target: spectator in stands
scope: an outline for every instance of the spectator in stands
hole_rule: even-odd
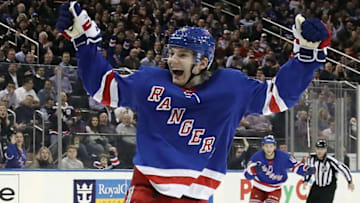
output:
[[[231,68],[241,70],[242,68],[241,63],[242,65],[242,61],[241,57],[236,56],[231,59],[231,63],[229,67],[226,68]],[[222,67],[220,63],[223,63],[221,59],[220,61],[218,60],[217,60],[219,67]]]
[[[124,61],[124,56],[123,58],[122,52],[123,48],[121,44],[116,44],[117,38],[116,40],[116,36],[119,31],[118,31],[119,29],[118,28],[114,28],[114,35],[111,37],[108,48],[107,49],[107,58],[106,58],[110,64],[114,67],[121,67]]]
[[[159,66],[160,60],[161,62],[162,56],[160,55],[155,55],[154,62],[155,60],[156,66]]]
[[[47,121],[49,120],[49,119],[55,112],[54,103],[55,105],[54,99],[50,97],[47,97],[45,100],[45,101],[40,110],[42,113],[43,111],[43,119]]]
[[[141,59],[145,58],[145,52],[141,47],[141,43],[140,39],[135,39],[133,43],[133,49],[136,49],[138,54],[137,55],[138,58]]]
[[[45,80],[42,90],[41,88],[38,93],[38,97],[40,101],[40,105],[43,106],[49,98],[53,99],[53,101],[56,97],[56,93],[53,87],[53,85],[51,81],[49,80]]]
[[[329,62],[327,62],[324,67],[324,68],[320,73],[319,79],[322,80],[336,80],[337,78],[333,73],[333,65]]]
[[[58,130],[57,121],[57,113],[56,109],[61,108],[62,114],[62,125],[63,137],[65,134],[65,136],[70,134],[69,126],[71,126],[73,122],[74,113],[74,109],[73,106],[69,105],[67,101],[69,99],[68,98],[65,92],[61,92],[61,102],[60,106],[57,102],[56,105],[52,108],[54,108],[54,113],[50,118],[50,123],[51,121],[49,133],[51,134],[51,143],[55,143],[57,140],[57,134],[58,136],[57,128]]]
[[[17,63],[18,61],[16,59],[16,52],[15,48],[10,48],[7,53],[7,57],[5,61],[5,62],[10,63]]]
[[[55,92],[57,92],[57,72],[60,71],[61,79],[61,90],[68,94],[71,94],[72,92],[72,86],[70,81],[68,77],[64,75],[63,70],[64,69],[59,66],[56,66],[54,71],[55,75],[50,78],[50,80],[52,83],[55,89]]]
[[[74,112],[73,122],[71,126],[69,127],[71,132],[74,133],[85,133],[86,131],[86,123],[82,118],[81,111],[79,109],[75,109]]]
[[[33,80],[32,78],[28,77],[26,79],[25,77],[22,87],[17,88],[15,91],[16,99],[17,97],[17,102],[15,106],[17,106],[23,103],[27,96],[31,96],[32,98],[33,104],[30,105],[34,107],[39,107],[40,105],[40,101],[35,92],[33,88],[34,85]]]
[[[76,82],[78,79],[77,73],[77,69],[74,68],[76,67],[71,66],[70,59],[71,61],[71,57],[69,52],[65,51],[62,55],[62,60],[60,64],[58,65],[62,68],[64,77],[68,78],[72,84]],[[67,93],[69,93],[68,91]]]
[[[126,57],[124,61],[124,66],[125,66],[131,69],[138,69],[140,65],[140,61],[138,57],[138,51],[135,49],[131,49],[130,52],[129,56]]]
[[[115,127],[111,122],[110,124],[107,112],[101,112],[99,115],[99,125],[100,133],[115,133]]]
[[[274,60],[270,58],[268,58],[268,60],[267,58],[263,67],[263,70],[266,77],[274,77],[280,69],[280,65]]]
[[[330,117],[329,114],[328,110],[324,108],[320,108],[319,111],[319,117],[318,122],[319,130],[322,131],[328,128],[329,126],[328,127]]]
[[[348,76],[346,71],[344,71],[344,69],[342,65],[341,64],[337,64],[334,72],[333,73],[333,74],[337,79],[341,81],[347,80],[351,79]]]
[[[20,132],[17,132],[11,136],[11,143],[8,147],[5,154],[6,160],[5,164],[5,168],[24,168],[26,163],[26,151],[24,145],[24,138],[23,133],[19,131]]]
[[[229,68],[231,66],[233,68],[241,69],[242,63],[241,53],[241,49],[240,46],[236,46],[233,51],[233,55],[229,56],[226,62],[226,67]],[[238,60],[234,60],[236,61],[236,64],[233,64],[234,58],[235,57],[237,57]]]
[[[262,25],[261,20],[260,22],[258,21],[256,21],[254,25],[254,29],[250,30],[252,31],[251,40],[252,41],[260,40],[261,36],[263,33],[263,23]]]
[[[61,163],[62,169],[83,169],[84,167],[82,161],[78,160],[77,157],[77,150],[76,146],[72,145],[69,145],[67,148],[66,156],[65,158],[61,160]]]
[[[231,37],[231,31],[227,30],[224,30],[223,35],[223,36],[219,38],[218,43],[218,47],[222,49],[224,52],[225,50],[226,55],[228,54],[226,53],[230,53],[229,52]]]
[[[13,123],[12,124],[9,118],[6,106],[2,105],[0,105],[0,164],[1,165],[3,164],[5,160],[5,155],[4,157],[5,151],[5,150],[9,144],[11,133],[12,135],[12,131]]]
[[[18,73],[22,79],[25,79],[27,77],[33,77],[36,73],[35,66],[31,64],[35,64],[35,57],[33,53],[29,52],[26,55],[25,61],[24,64],[21,65],[18,71]]]
[[[251,153],[250,155],[248,151],[249,147],[249,144],[246,138],[243,138],[243,144],[241,144],[235,148],[235,155],[228,163],[228,169],[245,169],[247,165],[248,160],[250,159]]]
[[[157,40],[158,41],[155,41],[154,45],[154,49],[153,50],[156,56],[157,55],[162,55],[162,48],[161,41]]]
[[[279,143],[279,150],[286,152],[288,152],[288,147],[285,143],[281,143],[280,145]]]
[[[260,38],[259,47],[260,47],[259,50],[263,53],[267,52],[266,51],[269,47],[267,40],[267,35],[266,33],[262,33]]]
[[[52,169],[57,167],[55,166],[51,152],[48,148],[44,146],[45,147],[41,147],[36,155],[35,159],[34,160],[30,166],[29,168],[35,168],[48,169]]]
[[[5,84],[10,83],[8,82],[13,82],[15,84],[15,88],[17,88],[21,86],[22,79],[19,74],[17,74],[18,69],[18,65],[16,63],[13,63],[9,64],[7,73],[5,75]]]
[[[256,79],[262,82],[265,82],[265,77],[264,73],[262,69],[259,69],[262,67],[258,68],[257,72],[256,73]]]
[[[38,42],[39,40],[42,49],[47,50],[43,52],[47,53],[45,52],[49,51],[53,44],[52,42],[48,40],[48,34],[44,31],[43,31],[39,33]]]
[[[88,133],[92,135],[88,135],[84,140],[84,143],[89,154],[93,154],[98,155],[104,152],[105,150],[103,144],[106,139],[98,133],[100,133],[99,122],[99,120],[97,116],[91,116],[86,127],[86,133]],[[95,134],[99,134],[100,135],[93,135]]]
[[[260,42],[259,40],[255,40],[252,44],[252,45],[251,49],[255,57],[257,62],[262,61],[262,60],[264,56],[265,50],[263,50],[260,46]]]
[[[335,149],[335,141],[336,137],[335,130],[335,124],[334,120],[329,120],[328,123],[328,128],[325,129],[321,131],[321,134],[327,141],[329,148],[328,150],[331,152],[333,152]]]
[[[17,102],[17,98],[15,92],[15,84],[11,81],[9,81],[7,85],[6,89],[0,91],[0,99],[1,101],[3,97],[7,96],[8,101],[6,105],[7,108],[15,109],[15,106]]]
[[[124,113],[122,117],[121,122],[116,128],[116,134],[117,132],[120,136],[121,135],[126,137],[122,137],[122,140],[128,143],[135,145],[136,143],[136,128],[134,124],[133,125],[134,121],[130,118],[132,117],[127,113]]]
[[[38,93],[40,89],[44,88],[45,80],[46,80],[45,75],[45,67],[38,67],[36,71],[36,73],[33,79],[34,83],[34,85],[33,89],[34,89],[36,93]],[[40,103],[41,105],[41,100]]]
[[[0,90],[4,89],[6,86],[6,82],[4,73],[0,72]]]
[[[148,50],[146,54],[146,57],[144,58],[140,61],[141,65],[146,66],[155,66],[156,64],[155,60],[154,59],[154,54],[153,50]]]
[[[345,20],[347,21],[343,22],[344,26],[342,28],[337,34],[337,39],[339,43],[340,47],[341,48],[345,48],[346,45],[349,44],[349,40],[351,40],[351,38],[352,34],[351,34],[354,29],[354,25],[352,21],[350,20]]]
[[[8,95],[4,95],[1,99],[0,97],[0,105],[2,106],[6,106],[7,108],[9,101],[9,96]]]
[[[21,45],[21,50],[18,52],[17,52],[15,56],[17,61],[24,63],[25,61],[26,55],[28,52],[29,50],[30,52],[30,46],[28,44],[24,43],[22,44]]]
[[[111,147],[109,150],[109,154],[106,154],[104,153],[99,156],[99,160],[94,161],[93,166],[94,167],[97,169],[113,169],[119,166],[120,162],[118,158],[118,153],[115,147]]]
[[[258,65],[257,59],[256,58],[252,51],[249,51],[248,54],[249,55],[245,58],[244,58],[243,62],[244,66],[243,64],[243,69],[241,70],[246,70],[247,75],[251,76],[255,76],[256,74],[257,69]]]
[[[33,122],[33,114],[35,110],[34,107],[34,100],[32,95],[27,95],[25,98],[16,109],[15,112],[17,116],[16,117],[16,121],[18,124],[22,124],[26,126],[26,127],[30,127],[30,123],[31,125]]]
[[[324,91],[321,91],[318,98],[319,102],[319,108],[321,108],[328,109],[327,102],[328,98],[326,90],[322,90]]]
[[[54,55],[52,51],[47,51],[44,56],[44,59],[43,64],[46,65],[55,65],[56,63],[56,61],[54,59]],[[48,77],[53,75],[53,73],[50,74],[50,73],[49,73],[45,75]],[[50,72],[50,68],[48,68],[47,67],[46,72],[48,71]]]
[[[99,120],[97,116],[91,116],[86,127],[86,132],[91,134],[95,134],[100,132],[99,125]]]
[[[295,138],[296,140],[295,151],[300,152],[305,151],[306,149],[307,131],[308,127],[307,123],[308,115],[307,111],[303,110],[300,110],[296,113],[297,119],[295,122]]]
[[[251,19],[251,14],[250,12],[246,12],[244,18],[243,17],[240,21],[240,23],[249,29],[251,29],[251,28],[254,24],[256,22]]]

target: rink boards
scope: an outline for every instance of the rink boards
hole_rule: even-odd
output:
[[[66,203],[123,203],[126,191],[129,185],[132,174],[131,170],[104,171],[84,170],[20,170],[0,170],[0,202],[3,203]],[[235,203],[248,202],[251,188],[251,182],[245,179],[242,172],[236,171],[230,171],[225,177],[224,181],[220,186],[209,203]],[[308,190],[303,190],[301,183],[301,177],[290,172],[288,181],[282,187],[282,194],[281,203],[293,203],[304,202],[307,196]],[[338,179],[337,189],[334,203],[339,202],[344,203],[351,202],[360,202],[360,172],[353,172],[355,187],[355,192],[350,192],[347,188],[347,183],[340,173]]]

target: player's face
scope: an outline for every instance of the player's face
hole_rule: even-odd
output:
[[[194,56],[192,51],[184,48],[176,48],[172,47],[174,48],[170,48],[169,53],[168,63],[170,71],[172,75],[172,79],[173,83],[179,86],[184,86],[188,81],[191,76],[192,69],[194,62]]]
[[[325,155],[327,151],[327,148],[320,148],[316,147],[315,151],[316,149],[316,154],[318,158],[322,159]]]
[[[274,144],[270,143],[267,143],[263,145],[263,149],[266,155],[269,156],[273,155],[274,151],[275,151],[276,147]]]

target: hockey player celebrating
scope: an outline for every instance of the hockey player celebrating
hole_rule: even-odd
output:
[[[314,174],[315,168],[304,165],[302,162],[297,162],[295,158],[290,155],[289,153],[276,149],[276,141],[273,135],[268,135],[263,138],[262,143],[262,149],[257,152],[251,157],[247,168],[245,172],[245,177],[250,180],[254,180],[253,182],[253,186],[250,197],[250,203],[256,203],[260,202],[271,203],[276,203],[280,201],[281,193],[281,184],[287,180],[287,173],[288,169],[290,169],[298,174],[303,176],[310,175]]]
[[[100,30],[78,3],[72,2],[60,7],[57,29],[71,39],[77,51],[78,73],[87,92],[97,101],[110,106],[127,106],[138,112],[136,155],[133,160],[135,166],[132,181],[125,202],[206,202],[220,184],[226,172],[226,162],[236,128],[245,113],[255,113],[270,114],[286,110],[297,102],[301,94],[312,80],[315,71],[321,67],[325,59],[329,33],[319,20],[301,18],[296,28],[299,40],[296,41],[295,57],[284,64],[276,77],[264,83],[250,79],[240,71],[225,69],[209,71],[214,58],[215,42],[210,33],[203,28],[185,27],[178,29],[169,37],[167,62],[170,70],[153,67],[140,67],[140,70],[125,78],[119,76],[97,50],[97,43],[101,41]]]

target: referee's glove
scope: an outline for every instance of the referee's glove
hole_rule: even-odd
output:
[[[304,173],[306,176],[311,175],[313,175],[315,172],[315,167],[308,167],[304,166]]]

